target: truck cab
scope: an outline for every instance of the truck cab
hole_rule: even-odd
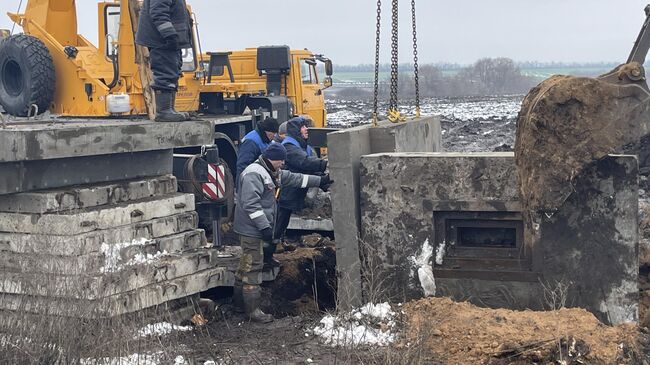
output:
[[[204,71],[206,80],[210,80],[207,85],[214,83],[220,85],[236,84],[250,92],[256,91],[263,95],[272,96],[284,96],[288,98],[291,104],[293,115],[308,115],[314,120],[314,127],[323,128],[326,124],[326,111],[323,90],[331,86],[332,65],[331,61],[321,55],[317,55],[307,50],[290,50],[285,46],[270,46],[272,47],[249,48],[242,50],[222,52],[217,55],[227,58],[225,62],[217,63],[213,62],[211,67],[210,60],[215,58],[216,53],[206,53],[201,55],[200,62]],[[279,67],[284,70],[280,74],[278,86],[274,88],[273,83],[269,81],[273,74],[267,67],[259,64],[259,49],[267,53],[273,55],[272,59],[265,57],[264,64],[273,63],[277,64],[279,59],[287,58],[287,67]],[[321,68],[325,71],[324,75],[320,74]],[[283,54],[286,48],[287,54]]]

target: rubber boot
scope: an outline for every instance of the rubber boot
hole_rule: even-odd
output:
[[[156,90],[155,95],[156,109],[156,113],[155,122],[181,122],[185,120],[184,116],[181,114],[176,112],[172,109],[172,105],[173,93],[170,91]]]
[[[176,99],[177,92],[173,92],[172,95],[172,107],[173,111],[177,113],[182,114],[185,119],[186,120],[190,120],[190,114],[187,112],[180,112],[175,109]]]
[[[264,264],[269,266],[272,267],[280,267],[281,263],[277,260],[273,258],[273,256],[277,248],[277,244],[275,240],[274,242],[268,243],[270,242],[264,242],[263,249],[263,260]]]
[[[234,309],[235,312],[240,313],[244,313],[245,309],[243,299],[243,284],[241,280],[236,278],[235,280],[235,284],[233,288],[233,293],[232,302]]]
[[[246,314],[251,321],[259,323],[268,323],[274,320],[273,316],[265,313],[259,308],[261,299],[261,289],[259,285],[245,285],[242,291],[242,295]]]

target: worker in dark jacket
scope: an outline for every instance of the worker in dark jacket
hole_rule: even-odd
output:
[[[268,116],[267,118],[259,123],[255,129],[247,134],[243,139],[238,151],[238,154],[236,168],[236,186],[238,186],[239,177],[246,167],[258,159],[259,156],[264,152],[271,142],[278,131],[279,126],[277,120]]]
[[[282,188],[297,187],[315,187],[330,183],[329,178],[292,173],[281,169],[287,156],[286,149],[280,144],[272,143],[256,161],[248,166],[241,174],[236,202],[234,221],[234,231],[240,235],[240,242],[242,249],[242,254],[234,288],[233,299],[236,306],[243,307],[249,318],[253,321],[265,323],[273,320],[273,316],[263,313],[259,307],[262,279],[261,275],[264,264],[266,249],[273,240],[273,228],[275,220],[277,191]]]
[[[187,114],[178,112],[173,108],[178,85],[178,80],[182,72],[182,50],[192,46],[191,41],[192,36],[191,21],[185,0],[144,0],[139,19],[138,30],[136,36],[136,44],[148,47],[150,55],[150,65],[153,76],[153,83],[150,87],[155,91],[156,111],[156,121],[167,122],[176,122],[187,120]]]
[[[310,124],[310,120],[303,117],[296,117],[289,120],[287,124],[287,134],[282,143],[287,150],[287,158],[285,168],[294,173],[313,174],[323,174],[327,167],[327,161],[316,156],[312,147],[307,144],[308,134],[308,129]],[[285,231],[288,226],[292,212],[296,212],[304,209],[304,202],[308,189],[304,187],[290,187],[282,190],[280,196],[277,223],[274,234],[277,239],[282,239]]]

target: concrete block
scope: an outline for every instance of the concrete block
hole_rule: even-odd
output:
[[[199,272],[218,267],[226,268],[230,272],[234,272],[239,264],[239,259],[234,254],[222,259],[222,253],[214,249],[200,249],[195,251],[171,255],[158,254],[148,257],[141,257],[125,263],[112,263],[108,266],[101,268],[104,273],[78,273],[74,275],[62,275],[4,271],[0,272],[0,292],[8,294],[18,294],[53,298],[57,297],[75,299],[97,300],[114,295],[131,291],[154,284],[167,282]]]
[[[11,253],[45,255],[78,256],[96,254],[100,252],[104,243],[110,243],[117,244],[135,241],[141,239],[159,239],[163,237],[168,238],[182,232],[193,230],[197,227],[198,217],[196,212],[192,211],[135,223],[125,226],[67,236],[60,235],[12,233],[0,233],[0,253]]]
[[[102,207],[97,207],[77,212],[68,212],[60,214],[52,214],[0,213],[0,231],[12,233],[28,233],[50,235],[72,235],[117,227],[194,210],[194,196],[190,194],[177,193],[164,197],[157,197],[145,199],[138,202],[124,203],[116,206]]]
[[[104,120],[91,119],[87,120],[56,122],[8,123],[7,128],[0,129],[0,146],[7,146],[0,151],[0,162],[32,161],[84,156],[89,156],[171,149],[180,147],[197,146],[214,143],[214,130],[211,123],[206,121],[191,121],[180,123],[157,123],[146,120],[135,121],[129,120]]]
[[[234,285],[234,273],[223,267],[216,267],[178,278],[156,283],[124,293],[109,296],[96,300],[61,298],[54,298],[39,296],[28,296],[20,294],[3,294],[3,300],[0,300],[0,309],[33,313],[87,318],[110,317],[131,313],[155,306],[173,300],[189,296],[216,287]]]
[[[401,301],[417,298],[426,294],[438,294],[435,290],[430,293],[418,274],[418,269],[424,265],[428,269],[434,269],[438,238],[442,234],[436,224],[436,212],[519,212],[516,168],[513,153],[389,153],[362,156],[360,169],[362,238],[374,257],[366,265],[377,265],[373,270],[378,279],[397,284],[386,289],[389,296]],[[427,263],[417,262],[419,258],[426,259]],[[439,259],[444,259],[444,247]],[[433,276],[434,284],[439,281]]]
[[[139,238],[121,243],[116,242],[110,243],[106,242],[102,243],[98,251],[81,255],[66,256],[49,253],[20,253],[5,251],[0,255],[0,270],[25,273],[45,273],[67,275],[100,273],[113,266],[122,266],[130,262],[134,262],[141,258],[153,256],[161,252],[165,252],[169,254],[179,254],[183,252],[196,250],[207,245],[204,230],[197,229],[174,235],[151,239]]]
[[[615,324],[638,321],[638,164],[635,156],[611,155],[587,167],[573,182],[573,192],[558,210],[552,215],[532,215],[533,226],[528,229],[529,234],[527,238],[533,252],[533,268],[541,272],[547,287],[554,288],[560,283],[568,288],[566,297],[567,305],[585,308],[604,321]]]
[[[337,267],[339,271],[338,302],[343,309],[362,305],[361,288],[361,274],[359,264],[360,205],[359,186],[359,165],[361,156],[373,153],[410,151],[415,152],[437,152],[441,146],[441,138],[440,123],[438,117],[428,117],[417,120],[396,124],[384,123],[377,127],[363,126],[344,130],[328,134],[327,139],[330,174],[335,182],[331,190],[333,223],[337,247]]]
[[[166,195],[177,192],[177,185],[176,178],[172,175],[165,175],[151,178],[96,185],[79,186],[63,189],[54,189],[43,191],[5,195],[0,195],[0,212],[21,213],[37,213],[41,214],[83,209],[112,204],[116,204],[153,197]]]
[[[102,183],[153,176],[158,176],[172,173],[173,150],[169,149],[128,153],[119,153],[108,155],[70,157],[57,159],[0,163],[0,191],[0,195],[73,186],[84,184]]]

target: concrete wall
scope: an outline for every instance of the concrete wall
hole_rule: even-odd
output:
[[[372,250],[375,259],[382,264],[375,271],[381,272],[380,279],[396,284],[387,293],[394,299],[399,301],[420,297],[431,291],[431,283],[421,283],[417,271],[422,267],[429,270],[436,255],[434,220],[434,211],[517,211],[519,206],[513,153],[393,153],[387,154],[377,154],[361,157],[362,239]],[[434,284],[440,286],[439,280],[434,279]]]
[[[535,229],[524,227],[519,203],[514,157],[512,153],[390,153],[363,156],[360,166],[362,249],[365,253],[364,270],[372,280],[365,286],[367,296],[382,294],[392,300],[401,301],[431,295],[448,296],[458,300],[468,300],[478,305],[519,309],[545,309],[562,306],[586,308],[607,323],[637,322],[638,228],[637,164],[634,156],[609,156],[577,176],[574,182],[574,192],[555,215],[535,217]],[[470,255],[464,256],[441,232],[448,228],[441,222],[445,216],[459,213],[482,220],[506,221],[521,226],[521,247],[491,251],[486,257],[485,251],[463,248]],[[549,295],[553,291],[566,301],[553,303]]]
[[[340,274],[339,278],[338,295],[339,305],[344,308],[362,305],[359,259],[358,235],[360,230],[359,189],[359,162],[362,155],[380,152],[435,151],[441,150],[441,132],[439,119],[435,117],[428,117],[417,120],[397,124],[383,123],[379,126],[373,127],[368,125],[344,130],[328,134],[328,145],[330,174],[335,182],[332,188],[332,209],[334,229],[337,245],[337,265]]]
[[[541,272],[546,283],[554,286],[558,283],[568,286],[567,305],[587,308],[604,321],[614,323],[638,321],[638,184],[638,164],[635,156],[610,155],[588,167],[573,183],[574,191],[554,215],[543,214],[533,218],[534,226],[528,231],[533,252],[533,268]]]

